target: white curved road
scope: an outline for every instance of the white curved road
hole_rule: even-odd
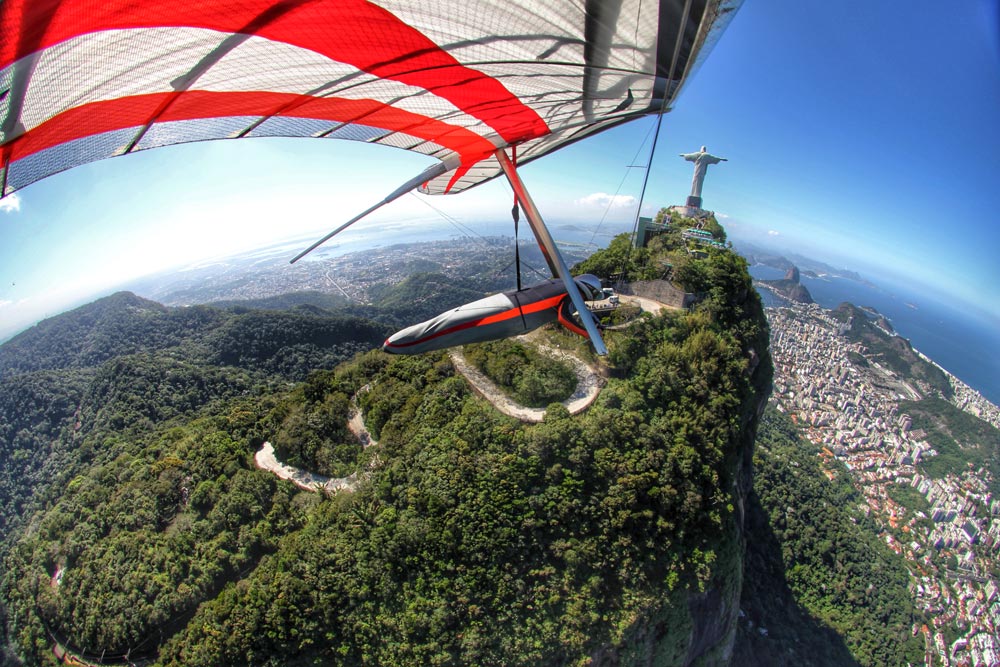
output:
[[[525,422],[536,423],[544,420],[546,410],[542,408],[532,408],[521,405],[510,399],[495,383],[466,361],[459,350],[451,350],[449,355],[457,371],[462,374],[478,394],[487,400],[501,412]],[[578,358],[570,354],[548,346],[539,345],[537,348],[541,353],[567,361],[571,364],[577,377],[577,387],[574,393],[562,403],[571,414],[577,414],[588,408],[596,399],[603,385],[603,379],[588,365]]]

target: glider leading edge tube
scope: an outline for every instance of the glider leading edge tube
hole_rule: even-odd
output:
[[[586,336],[586,332],[571,320],[572,305],[562,279],[554,278],[527,288],[492,295],[448,311],[422,323],[411,326],[396,333],[384,342],[383,351],[396,354],[417,354],[472,343],[496,340],[526,333],[547,323],[557,321],[578,335]],[[596,276],[587,274],[573,279],[573,291],[587,300],[603,299],[600,281]],[[593,314],[586,307],[578,311],[580,320],[585,324],[588,320],[593,323]]]
[[[588,336],[597,354],[603,356],[607,354],[607,349],[593,319],[582,315],[587,311],[578,290],[573,288],[573,281],[568,268],[529,194],[525,188],[508,156],[502,148],[498,148],[494,153],[511,185],[526,215],[530,226],[554,276],[562,280],[574,306],[580,314]]]

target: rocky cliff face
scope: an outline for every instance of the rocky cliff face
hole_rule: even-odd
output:
[[[767,346],[760,350],[749,348],[746,376],[754,390],[745,397],[741,407],[739,425],[733,431],[728,452],[729,474],[728,498],[734,510],[719,539],[716,564],[711,578],[703,590],[670,597],[659,610],[636,622],[623,647],[604,649],[592,656],[592,664],[601,667],[669,665],[727,666],[731,664],[736,636],[743,579],[743,557],[745,550],[745,524],[749,496],[753,488],[753,452],[759,421],[770,396],[773,371],[772,362]],[[765,317],[756,291],[748,290],[739,295],[748,310],[764,324]]]
[[[743,556],[745,552],[745,524],[748,498],[753,488],[753,453],[759,420],[770,397],[773,370],[770,355],[765,351],[763,357],[751,361],[751,374],[757,391],[745,404],[734,455],[734,487],[732,495],[735,512],[727,537],[733,549],[725,569],[719,572],[713,586],[702,594],[691,596],[687,603],[693,626],[690,643],[682,664],[686,666],[691,664],[725,666],[731,663],[736,634],[743,580]]]

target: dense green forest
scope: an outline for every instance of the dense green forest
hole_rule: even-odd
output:
[[[328,368],[383,341],[387,327],[354,316],[299,309],[285,312],[216,309],[211,307],[167,308],[129,293],[118,293],[38,324],[0,346],[0,489],[0,556],[7,547],[7,529],[31,511],[30,498],[39,493],[38,504],[58,496],[70,473],[116,451],[113,443],[212,412],[233,397],[268,393],[288,382],[300,381],[316,369]]]
[[[913,636],[913,625],[923,621],[915,611],[908,587],[909,576],[902,561],[878,538],[878,530],[857,508],[863,502],[842,469],[829,481],[821,469],[816,447],[801,438],[793,422],[770,407],[760,422],[754,457],[754,489],[748,499],[744,585],[741,606],[745,616],[739,626],[735,665],[801,664],[820,665],[894,665],[923,663],[924,641],[922,635]]]
[[[121,294],[31,330],[0,347],[1,401],[21,421],[3,422],[5,535],[0,598],[8,661],[15,652],[28,664],[51,664],[56,641],[78,655],[150,660],[162,664],[582,664],[592,657],[669,664],[723,649],[729,621],[708,600],[737,600],[740,566],[737,483],[771,373],[763,314],[742,259],[722,248],[692,259],[678,249],[659,250],[646,258],[660,266],[663,251],[675,253],[679,286],[704,295],[693,311],[643,318],[624,331],[607,333],[612,378],[591,410],[576,418],[552,405],[544,423],[528,426],[501,415],[473,394],[444,354],[394,358],[374,350],[386,335],[385,325],[308,308],[274,312],[200,307],[171,310]],[[253,454],[267,438],[288,461],[331,475],[362,474],[356,491],[327,496],[300,490],[253,466]],[[395,288],[403,319],[441,310],[432,273]],[[354,396],[378,445],[363,451],[344,426]],[[715,612],[708,620],[695,613],[703,607]]]
[[[563,401],[571,396],[576,389],[577,379],[572,369],[565,363],[541,354],[536,350],[521,343],[509,340],[503,340],[466,346],[464,350],[465,358],[510,395],[516,402],[531,407],[544,407],[551,403]]]
[[[630,234],[621,234],[612,239],[607,248],[579,263],[573,270],[578,273],[590,273],[603,277],[622,275],[628,280],[670,279],[677,286],[689,292],[702,293],[712,285],[708,272],[712,263],[703,261],[707,254],[702,246],[683,237],[684,230],[696,224],[692,219],[682,218],[675,213],[669,216],[665,208],[656,215],[656,221],[672,220],[673,224],[651,239],[646,247],[634,248]],[[726,241],[726,234],[713,215],[697,223],[717,241],[722,242]]]
[[[943,371],[933,364],[926,361],[915,352],[908,340],[897,335],[888,335],[877,326],[877,319],[862,309],[850,303],[842,303],[833,312],[833,316],[847,325],[844,334],[849,340],[863,343],[868,349],[872,357],[895,372],[901,377],[914,379],[928,390],[932,390],[945,398],[950,398],[953,392],[947,377]]]

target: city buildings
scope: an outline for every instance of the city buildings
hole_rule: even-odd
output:
[[[900,409],[900,401],[919,400],[933,393],[932,389],[908,378],[899,377],[870,354],[863,344],[847,340],[843,323],[817,304],[793,304],[788,307],[767,308],[775,373],[772,400],[798,423],[806,437],[819,447],[829,475],[847,474],[866,500],[862,511],[876,520],[889,547],[907,561],[915,603],[931,622],[925,634],[929,656],[943,665],[995,665],[1000,654],[1000,597],[995,576],[1000,564],[1000,500],[991,496],[992,473],[982,465],[939,477],[928,474],[921,465],[939,454],[927,440],[927,432],[913,428],[913,418]],[[950,374],[953,405],[1000,428],[1000,409]],[[926,500],[926,508],[908,507],[900,502],[905,486]]]

